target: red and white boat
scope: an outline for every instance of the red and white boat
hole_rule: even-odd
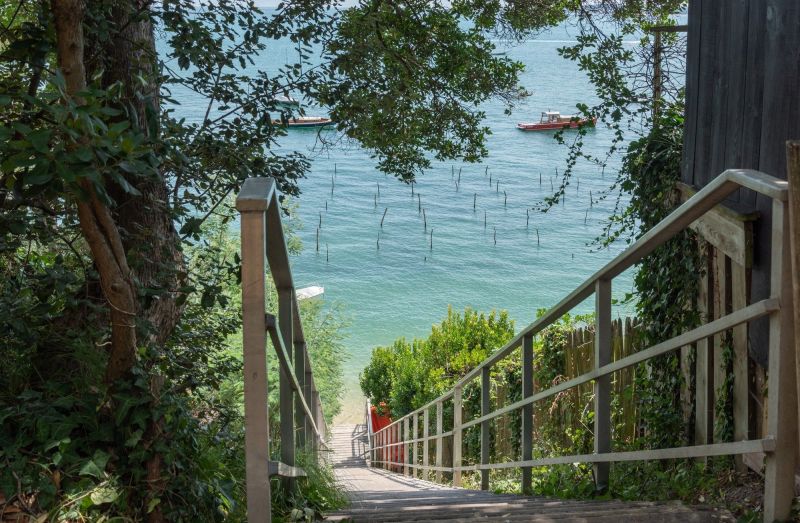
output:
[[[524,131],[538,131],[559,130],[572,128],[576,128],[587,125],[593,126],[596,122],[597,118],[583,118],[573,115],[562,115],[556,111],[546,111],[541,113],[541,117],[540,122],[522,122],[517,124],[517,128]]]

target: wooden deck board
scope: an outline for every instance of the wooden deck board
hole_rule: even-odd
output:
[[[380,469],[368,467],[364,458],[367,449],[364,426],[338,426],[332,429],[331,460],[337,477],[347,489],[352,503],[347,509],[328,515],[325,521],[384,522],[444,521],[450,522],[467,521],[528,521],[532,522],[565,521],[617,522],[626,519],[633,521],[646,520],[650,523],[735,521],[729,514],[708,509],[690,508],[678,503],[562,500],[537,496],[522,496],[451,487]]]

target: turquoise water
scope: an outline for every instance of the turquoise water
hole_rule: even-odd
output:
[[[609,187],[618,164],[613,162],[603,170],[586,162],[579,162],[564,203],[544,214],[531,210],[558,183],[555,174],[564,169],[567,147],[556,143],[551,132],[527,133],[515,129],[517,121],[538,120],[539,112],[550,109],[570,114],[578,103],[596,102],[590,83],[574,64],[559,57],[557,48],[574,42],[575,31],[562,26],[531,41],[508,47],[497,41],[498,50],[526,65],[521,81],[533,95],[519,103],[511,116],[506,116],[499,101],[484,106],[492,133],[488,141],[489,157],[481,164],[438,163],[417,180],[412,197],[411,187],[379,173],[368,153],[353,143],[339,143],[336,147],[321,148],[314,130],[292,130],[280,142],[280,150],[305,152],[313,161],[309,177],[300,182],[299,215],[304,227],[299,233],[305,250],[292,261],[297,286],[324,285],[326,302],[342,303],[351,321],[346,342],[350,356],[345,366],[349,400],[359,396],[357,377],[374,346],[389,344],[397,337],[423,337],[446,315],[447,309],[507,310],[519,329],[535,319],[537,309],[552,306],[622,249],[620,244],[599,252],[587,245],[598,235],[616,200],[590,204],[590,192],[595,198]],[[585,151],[603,156],[611,141],[611,131],[600,126],[585,137]],[[293,51],[289,44],[277,44],[257,66],[275,71]],[[178,111],[190,118],[200,117],[206,104],[187,95]],[[613,282],[616,298],[632,290],[631,276],[628,272]],[[347,416],[358,416],[361,402],[350,401]],[[592,300],[577,307],[576,312],[590,312]],[[321,215],[320,252],[314,247]],[[309,109],[307,115],[325,115],[324,111]],[[426,228],[419,206],[425,208]]]

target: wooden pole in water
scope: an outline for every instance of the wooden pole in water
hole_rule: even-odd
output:
[[[476,207],[477,193],[474,193],[473,204],[473,209],[474,213],[476,211]]]
[[[383,224],[387,213],[388,211],[388,207],[386,207],[381,220],[380,225],[381,229],[383,228]]]
[[[427,230],[427,227],[426,212],[424,208],[422,209],[424,224],[424,230]]]
[[[526,208],[526,230],[529,226],[529,209]]]
[[[420,193],[417,193],[418,201],[418,214],[422,212],[421,201],[421,197]]]
[[[380,249],[380,232],[377,237],[376,244],[378,252]]]
[[[484,214],[484,227],[486,230],[487,224],[487,212],[485,209]]]
[[[433,244],[432,240],[433,234],[433,227],[430,232],[430,249],[432,252]]]
[[[319,226],[316,231],[316,252],[319,252],[319,235],[320,231]]]
[[[507,192],[508,191],[504,190],[504,207],[508,206],[507,205]]]
[[[589,209],[587,209],[585,215],[584,221],[584,225],[586,225],[588,217]]]
[[[496,183],[496,191],[499,195],[499,179]]]
[[[534,230],[536,230],[537,242],[537,246],[541,245],[540,244],[540,240],[538,227]]]
[[[488,175],[488,164],[485,169],[485,176]]]
[[[490,189],[493,184],[492,179],[492,175],[490,172],[489,177],[489,183]]]
[[[327,242],[326,245],[326,262],[329,262],[329,248]]]
[[[590,209],[593,205],[593,199],[592,192],[591,190],[589,191]]]
[[[375,194],[374,197],[374,207],[377,208],[377,194]]]
[[[411,192],[412,200],[415,194],[414,187],[414,182],[412,181],[410,185],[411,185]]]
[[[320,212],[319,215],[319,228],[323,227],[322,226],[322,212]]]
[[[496,239],[497,234],[496,227],[494,227],[494,245],[498,244],[497,243],[497,237]]]
[[[576,186],[576,194],[579,193],[580,179],[578,178],[575,180],[577,181]]]
[[[553,177],[550,177],[551,193],[554,189],[553,182]]]
[[[377,198],[380,198],[380,187],[379,182],[376,182],[377,190]]]
[[[325,209],[327,213],[328,210],[328,202],[326,199],[325,204]]]
[[[331,196],[335,195],[334,194],[335,180],[333,174],[331,177]]]
[[[460,166],[458,176],[458,183],[460,186],[461,176],[462,168]]]
[[[539,184],[541,188],[542,182],[542,175],[540,170],[539,175]]]
[[[334,178],[337,177],[337,165],[335,162],[334,167]]]

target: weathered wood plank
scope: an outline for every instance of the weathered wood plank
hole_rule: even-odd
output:
[[[769,360],[768,432],[775,440],[775,452],[767,452],[765,467],[764,521],[782,521],[789,519],[794,492],[794,474],[798,442],[798,426],[797,395],[794,356],[795,348],[792,299],[792,263],[789,245],[789,219],[788,204],[775,201],[772,212],[773,218],[771,244],[771,294],[781,301],[781,309],[770,314]]]
[[[595,329],[594,352],[594,368],[599,369],[611,363],[611,281],[602,279],[597,281],[595,292]],[[611,388],[610,375],[606,375],[594,380],[594,449],[595,455],[611,451]],[[609,471],[609,463],[597,463],[594,467],[595,486],[598,491],[604,491],[608,489]]]
[[[713,433],[713,353],[707,337],[696,341],[696,375],[695,444],[710,444]],[[711,293],[709,288],[711,267],[709,262],[700,278],[700,283],[697,301],[697,308],[702,323],[709,321],[709,300]],[[705,243],[704,252],[708,254],[711,248]]]
[[[269,522],[271,518],[269,473],[264,464],[269,460],[268,385],[266,348],[265,289],[266,258],[264,202],[258,201],[263,195],[260,190],[254,195],[256,209],[252,211],[240,207],[242,195],[236,202],[241,213],[242,285],[242,332],[244,375],[245,445],[245,473],[248,517],[256,520]],[[246,183],[243,188],[251,187]]]
[[[443,431],[443,404],[441,400],[435,403],[436,409],[436,434],[435,463],[436,467],[435,482],[442,482],[442,475],[441,468],[443,465],[443,439],[442,435]]]
[[[462,388],[459,386],[455,386],[453,400],[454,405],[453,418],[453,457],[452,461],[453,465],[453,486],[461,487],[461,472],[460,468],[462,464],[462,443],[463,439],[462,430]]]
[[[753,232],[752,223],[759,218],[759,213],[739,213],[723,205],[717,205],[706,214],[691,224],[690,227],[716,248],[720,250],[738,264],[748,268],[752,266],[753,256]],[[681,201],[685,201],[698,192],[694,188],[680,182],[676,187],[681,192]]]
[[[423,466],[427,467],[430,465],[429,456],[429,449],[430,445],[429,436],[429,428],[430,424],[429,419],[429,409],[425,409],[423,417],[423,436],[424,440],[423,447]],[[428,470],[424,468],[423,475],[423,479],[428,480],[429,478]]]
[[[738,441],[749,438],[753,435],[750,430],[749,386],[750,382],[749,367],[749,358],[747,342],[747,325],[743,324],[732,328],[733,362],[733,373],[734,377],[733,392],[733,406],[734,440]],[[738,310],[745,307],[748,302],[748,286],[747,269],[737,263],[731,263],[731,304],[732,310]],[[743,473],[746,469],[746,465],[740,456],[735,459],[737,470]]]
[[[491,411],[490,398],[490,385],[491,387],[490,373],[491,367],[485,367],[482,369],[481,386],[481,415],[485,416]],[[480,459],[482,464],[488,464],[490,461],[490,427],[491,421],[487,420],[480,424],[481,447],[480,448]],[[481,472],[481,490],[489,490],[489,471],[485,470]]]

